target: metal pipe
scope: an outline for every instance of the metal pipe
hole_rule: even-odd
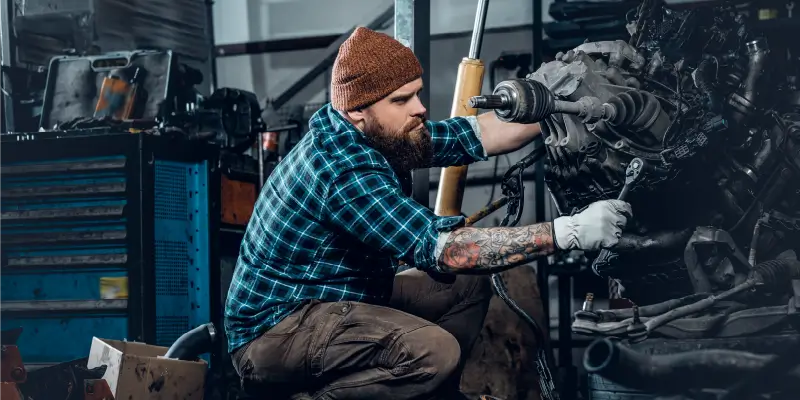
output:
[[[558,350],[558,368],[562,378],[562,382],[559,388],[559,392],[564,400],[574,399],[577,394],[573,386],[568,386],[577,382],[577,372],[572,359],[573,342],[571,325],[572,309],[572,276],[563,273],[558,275],[557,279],[558,295],[558,337],[559,343]]]
[[[480,58],[483,36],[488,8],[488,0],[479,0],[472,35],[468,58],[475,60]]]
[[[486,9],[488,5],[488,0],[480,0],[469,56],[462,59],[459,64],[450,117],[467,116],[477,116],[478,110],[469,106],[468,101],[471,97],[480,95],[483,82],[484,68],[483,62],[478,58],[483,34],[483,27],[485,23]],[[435,203],[434,212],[441,216],[452,216],[461,215],[461,209],[464,193],[464,184],[468,170],[468,166],[447,167],[442,169],[439,181],[439,186]]]
[[[422,78],[424,87],[430,87],[430,0],[395,0],[394,9],[394,20],[395,38],[400,42],[411,49],[417,57],[423,70]],[[430,171],[425,167],[412,171],[412,198],[421,205],[428,207],[430,202]],[[425,106],[429,103],[430,91],[422,91],[419,95],[420,100]]]
[[[258,150],[257,158],[258,160],[258,173],[259,179],[258,184],[259,194],[263,187],[264,181],[264,164],[263,153],[264,149],[263,146],[264,142],[263,137],[264,133],[259,131],[257,140]]]
[[[208,40],[210,46],[209,53],[209,59],[210,85],[211,87],[209,93],[213,93],[218,87],[218,75],[216,61],[216,59],[214,28],[213,9],[214,1],[212,0],[205,0],[206,8],[206,27],[207,25],[206,33],[208,36],[207,40]]]
[[[506,205],[510,201],[509,197],[504,196],[494,201],[474,214],[470,216],[466,219],[466,226],[470,226],[477,222]]]
[[[11,69],[16,65],[15,56],[15,44],[12,35],[13,30],[12,26],[14,17],[14,9],[16,2],[8,0],[4,4],[4,6],[0,6],[0,133],[6,133],[14,131],[14,96],[15,96],[13,84],[10,74]]]
[[[206,323],[195,328],[181,335],[169,348],[165,354],[164,358],[192,361],[197,359],[201,354],[213,352],[213,347],[218,337],[216,327],[211,323]]]

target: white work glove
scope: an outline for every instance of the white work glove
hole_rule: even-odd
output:
[[[628,219],[632,217],[631,205],[621,200],[602,200],[591,204],[584,210],[572,216],[565,216],[556,218],[553,223],[553,234],[557,247],[562,250],[597,250],[611,247],[617,244]]]

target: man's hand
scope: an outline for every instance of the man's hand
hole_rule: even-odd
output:
[[[595,250],[612,247],[617,244],[622,233],[622,229],[626,226],[628,219],[632,217],[631,205],[621,200],[603,200],[591,204],[583,211],[572,216],[567,216],[556,218],[553,223],[553,227],[555,242],[558,248],[564,250]]]

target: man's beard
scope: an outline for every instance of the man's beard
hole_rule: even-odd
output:
[[[432,160],[433,149],[431,136],[424,124],[418,129],[414,129],[425,121],[419,117],[410,121],[396,132],[387,131],[374,117],[365,120],[364,134],[369,145],[381,153],[398,173],[403,173],[416,169],[429,167]]]

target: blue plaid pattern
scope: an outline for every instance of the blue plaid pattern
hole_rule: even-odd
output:
[[[315,299],[326,302],[347,301],[387,304],[399,260],[422,270],[434,269],[436,262],[434,252],[439,233],[463,226],[464,217],[439,217],[403,193],[401,179],[381,154],[367,145],[361,133],[327,104],[311,118],[309,132],[276,168],[264,185],[245,234],[225,306],[225,325],[230,353],[251,341],[275,325],[305,301]],[[468,118],[452,118],[444,121],[426,123],[432,137],[434,153],[433,166],[463,165],[486,159],[486,153]]]

